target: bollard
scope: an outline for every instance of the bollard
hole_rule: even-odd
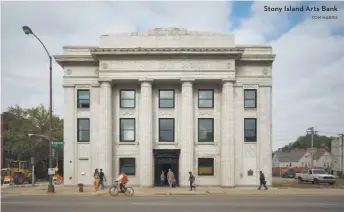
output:
[[[79,186],[79,192],[83,192],[83,186],[85,186],[81,183],[77,185]]]

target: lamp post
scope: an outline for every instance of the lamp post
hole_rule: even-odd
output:
[[[47,49],[43,43],[33,32],[30,27],[26,26],[23,26],[22,28],[25,34],[28,35],[32,34],[41,44],[45,50],[49,58],[49,114],[50,118],[49,137],[49,142],[50,140],[49,147],[49,168],[52,168],[52,58]],[[52,183],[52,175],[49,175],[49,182],[48,189],[48,193],[54,193],[55,191],[54,186]]]

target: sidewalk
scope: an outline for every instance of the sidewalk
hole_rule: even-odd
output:
[[[258,190],[255,188],[236,188],[232,189],[199,187],[196,191],[190,191],[186,188],[134,188],[135,192],[134,196],[153,196],[176,195],[216,195],[239,196],[344,196],[344,189],[303,189],[291,188],[285,189],[271,188],[267,191],[263,190]],[[3,189],[7,194],[28,195],[66,195],[89,196],[109,196],[108,188],[102,190],[96,191],[91,187],[84,187],[84,192],[82,193],[78,192],[78,187],[65,187],[62,185],[55,185],[55,194],[49,194],[45,191],[47,190],[46,186],[27,187],[13,188],[9,188]]]

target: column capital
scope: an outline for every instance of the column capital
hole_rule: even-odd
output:
[[[182,78],[181,77],[180,82],[184,83],[185,82],[194,83],[195,81],[195,79],[193,78]]]
[[[222,86],[233,86],[235,81],[235,79],[231,78],[227,78],[225,79],[221,79],[221,82]]]
[[[105,87],[103,86],[107,86],[111,87],[112,83],[112,79],[106,78],[98,78],[98,83],[99,81],[100,86]]]
[[[141,88],[142,86],[145,87],[151,87],[153,83],[153,79],[149,78],[141,78],[137,81],[139,81],[140,84],[141,82]]]

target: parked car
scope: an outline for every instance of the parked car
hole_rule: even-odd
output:
[[[298,181],[298,183],[308,182],[312,182],[313,184],[326,183],[332,185],[336,183],[336,177],[333,175],[327,174],[329,173],[322,169],[309,169],[305,172],[296,174]]]
[[[294,172],[290,170],[287,171],[283,173],[282,173],[281,177],[284,178],[294,178],[295,176]]]

